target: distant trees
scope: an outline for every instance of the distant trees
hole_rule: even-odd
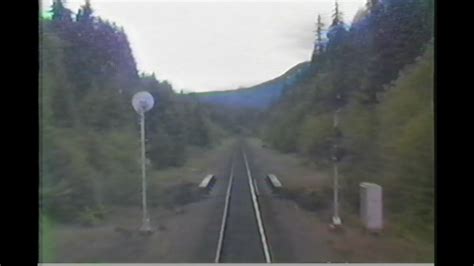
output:
[[[197,98],[200,102],[215,105],[229,107],[227,111],[230,113],[231,121],[235,113],[238,117],[242,113],[240,109],[252,109],[255,112],[265,109],[274,103],[278,98],[287,93],[292,93],[289,89],[298,83],[300,83],[311,75],[310,65],[308,62],[304,62],[294,66],[282,75],[269,81],[247,88],[241,88],[234,90],[210,92],[195,94]],[[243,112],[248,114],[247,110]],[[218,108],[216,111],[221,112]]]

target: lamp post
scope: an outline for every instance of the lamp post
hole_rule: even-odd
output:
[[[337,135],[335,137],[335,142],[333,148],[332,160],[333,160],[334,179],[333,182],[333,203],[334,211],[332,219],[332,226],[339,226],[342,224],[341,220],[339,216],[339,196],[338,163],[342,156],[340,147],[339,146],[340,131],[339,130],[339,119],[338,115],[339,115],[342,99],[341,95],[339,93],[336,98],[337,109],[334,113],[334,117],[333,126]]]
[[[149,111],[153,107],[154,103],[154,99],[152,95],[146,91],[142,91],[135,94],[132,99],[132,103],[133,107],[140,117],[141,143],[141,158],[142,180],[142,210],[143,214],[142,221],[142,225],[139,231],[147,232],[151,232],[150,219],[148,213],[147,206],[146,183],[146,167],[145,144],[145,112]]]

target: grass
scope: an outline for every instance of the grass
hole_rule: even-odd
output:
[[[326,234],[324,231],[320,237],[325,238],[327,243],[335,252],[335,260],[343,262],[347,261],[352,262],[434,262],[434,241],[422,241],[416,228],[401,224],[400,220],[392,215],[388,209],[384,210],[384,217],[385,223],[384,228],[380,235],[375,235],[367,232],[359,216],[358,202],[353,202],[353,197],[349,198],[343,193],[349,189],[358,191],[359,187],[349,187],[345,182],[345,176],[343,171],[340,175],[341,192],[340,197],[340,207],[341,217],[345,231],[340,234]],[[324,162],[313,162],[296,154],[285,154],[267,147],[262,149],[262,142],[257,139],[250,139],[249,143],[256,149],[255,154],[261,155],[260,162],[277,171],[281,167],[281,180],[288,188],[287,194],[297,202],[302,200],[309,205],[311,212],[315,214],[316,218],[315,222],[324,224],[329,222],[332,212],[332,165]],[[328,198],[324,207],[315,205],[315,198],[323,196]],[[313,182],[312,177],[321,177],[321,182]],[[312,195],[309,191],[317,191],[321,192]],[[307,178],[309,172],[313,172],[310,178]]]
[[[41,215],[40,220],[39,226],[40,224],[39,247],[39,261],[54,261],[54,242],[55,244],[54,237],[54,225],[51,219],[45,215]]]
[[[221,143],[211,148],[189,147],[188,150],[188,158],[182,167],[175,167],[159,170],[151,170],[149,174],[149,179],[151,183],[159,187],[164,187],[184,182],[192,182],[196,183],[201,181],[206,175],[213,171],[215,166],[214,163],[224,154],[228,154],[235,140],[232,138],[228,138],[221,141]]]
[[[137,246],[124,240],[122,236],[112,229],[117,226],[134,230],[141,221],[141,211],[139,198],[137,198],[136,204],[124,206],[107,206],[108,213],[100,224],[85,226],[74,224],[54,224],[48,217],[43,216],[40,222],[40,262],[47,262],[69,261],[82,262],[89,259],[99,263],[107,258],[113,258],[124,262],[135,259],[128,253],[140,256],[137,252],[141,250],[159,250],[146,255],[142,258],[166,256],[166,251],[159,247],[167,247],[167,243],[154,243],[153,248],[149,249]],[[195,147],[189,148],[189,158],[182,167],[171,168],[160,170],[150,170],[148,174],[149,178],[149,204],[154,216],[152,220],[158,226],[164,226],[160,222],[176,215],[174,207],[188,203],[196,199],[195,189],[195,184],[201,181],[205,174],[215,171],[216,164],[220,165],[227,160],[224,156],[229,156],[235,139],[227,138],[218,145],[207,149]],[[161,202],[156,207],[151,204],[154,197]],[[140,176],[137,176],[137,191],[139,187]],[[174,237],[175,241],[179,242],[180,237]],[[157,238],[158,242],[163,240]]]

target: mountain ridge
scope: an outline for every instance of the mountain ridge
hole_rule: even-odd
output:
[[[233,108],[265,109],[277,100],[278,100],[284,90],[293,85],[303,77],[310,65],[310,61],[306,61],[297,64],[292,67],[279,76],[272,79],[250,87],[228,90],[193,93],[191,94],[196,96],[200,102],[215,105],[222,105]]]

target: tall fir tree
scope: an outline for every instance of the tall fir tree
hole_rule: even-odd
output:
[[[90,2],[90,0],[86,0],[84,5],[79,9],[77,14],[76,17],[76,21],[81,22],[91,22],[92,20],[93,9],[92,8]]]
[[[367,0],[366,7],[369,12],[371,12],[378,6],[379,2],[379,0]]]
[[[334,13],[332,17],[333,17],[333,21],[331,25],[332,27],[337,26],[343,23],[343,15],[341,11],[339,9],[339,4],[337,0],[335,2],[335,6]]]
[[[321,16],[319,13],[318,15],[316,27],[316,37],[314,50],[313,55],[314,58],[316,55],[320,55],[323,51],[324,49],[323,38],[323,30],[324,24],[322,21]]]
[[[52,17],[53,21],[66,22],[72,22],[72,12],[64,6],[63,0],[54,0],[51,11],[52,13]]]

